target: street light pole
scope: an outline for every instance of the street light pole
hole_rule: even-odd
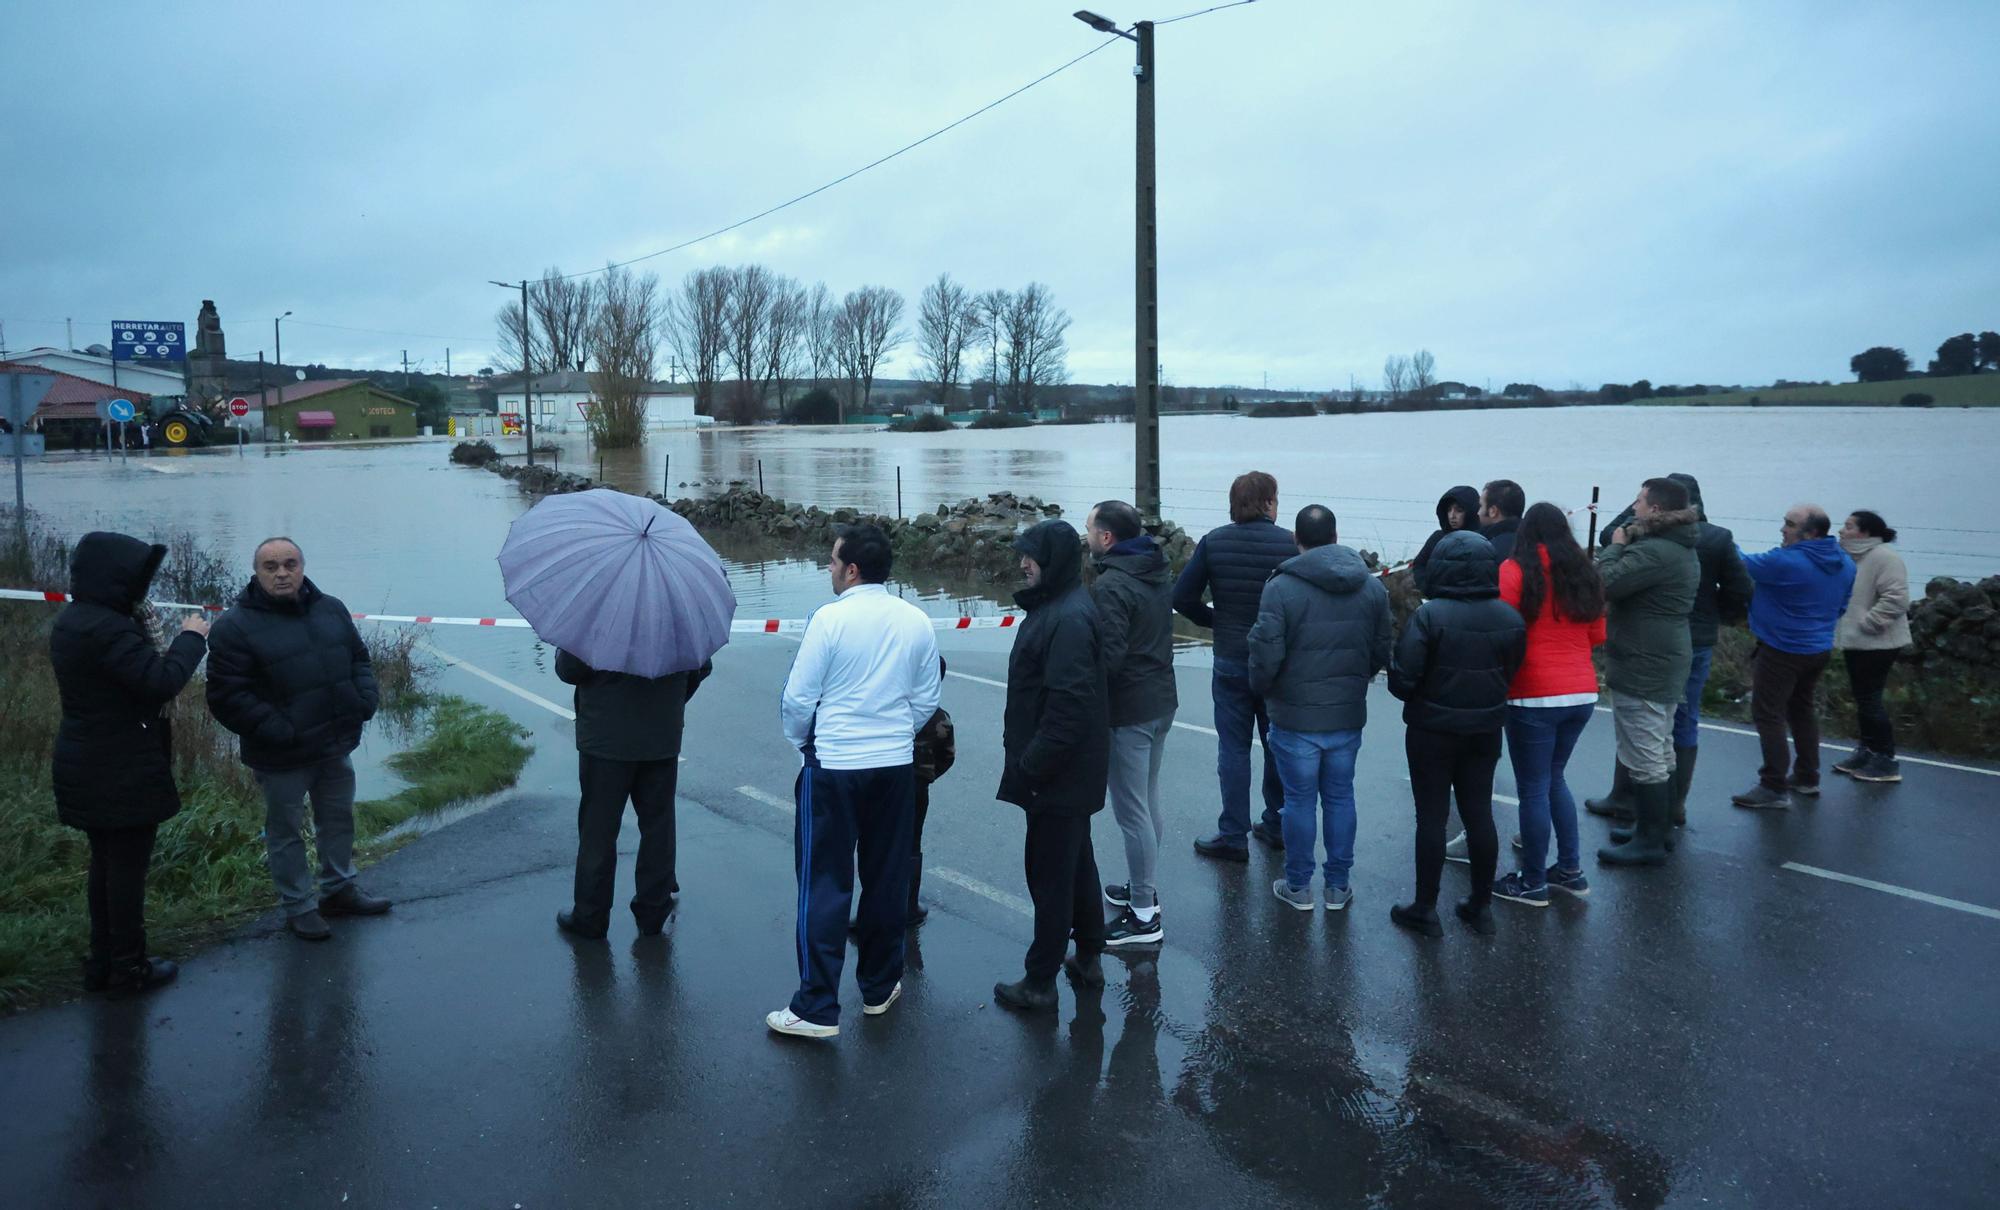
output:
[[[1138,60],[1135,71],[1137,86],[1136,142],[1135,353],[1135,503],[1146,523],[1155,525],[1160,519],[1160,490],[1156,203],[1154,116],[1154,23],[1143,20],[1136,25]]]
[[[535,464],[534,423],[534,411],[532,393],[532,375],[530,347],[530,316],[528,304],[528,279],[522,279],[518,285],[521,294],[522,330],[519,335],[523,360],[522,371],[523,403],[525,416],[526,458],[527,465],[532,468]],[[515,288],[515,283],[505,282],[489,279],[489,283],[510,290]]]
[[[1135,248],[1135,504],[1146,524],[1156,526],[1160,520],[1159,395],[1155,141],[1154,104],[1154,22],[1138,21],[1131,32],[1121,30],[1114,21],[1084,9],[1073,16],[1096,30],[1125,38],[1136,45]]]
[[[282,318],[290,316],[292,312],[288,310],[278,317],[274,317],[274,368],[279,377],[278,392],[278,402],[282,408],[284,400],[283,394],[285,385],[282,369],[282,355],[281,324]]]

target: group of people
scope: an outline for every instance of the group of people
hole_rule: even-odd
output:
[[[82,976],[85,988],[120,996],[159,987],[177,977],[175,963],[147,954],[144,887],[158,829],[182,809],[172,767],[171,707],[207,654],[207,705],[216,720],[240,738],[240,755],[263,793],[268,867],[291,934],[313,942],[333,936],[325,917],[380,915],[392,905],[360,888],[353,861],[355,776],[350,756],[380,701],[371,659],[346,607],[311,583],[298,543],[279,536],[254,549],[252,578],[214,625],[190,615],[168,640],[146,597],[168,549],[120,533],[92,532],[80,539],[71,559],[71,598],[50,633],[50,652],[63,708],[53,758],[53,787],[60,820],[88,836],[90,942]],[[308,862],[305,831],[308,803],[318,861],[318,883]]]
[[[1617,819],[1602,864],[1659,865],[1675,847],[1696,763],[1701,697],[1721,623],[1746,615],[1755,638],[1753,712],[1764,751],[1758,784],[1733,797],[1742,808],[1778,808],[1819,790],[1819,738],[1812,694],[1836,647],[1843,649],[1864,745],[1834,770],[1871,782],[1900,778],[1883,690],[1897,651],[1908,644],[1908,579],[1880,515],[1854,511],[1835,538],[1825,510],[1806,503],[1785,514],[1780,548],[1749,556],[1704,515],[1698,483],[1685,474],[1649,479],[1587,552],[1565,512],[1504,479],[1450,490],[1412,571],[1424,600],[1396,635],[1383,577],[1340,541],[1335,513],[1314,503],[1280,527],[1276,479],[1250,471],[1229,488],[1230,523],[1206,534],[1177,578],[1133,505],[1110,499],[1089,510],[1083,534],[1057,519],[1018,534],[1023,617],[1009,656],[999,797],[1025,811],[1024,870],[1035,922],[1021,977],[995,984],[995,1002],[1027,1012],[1055,1008],[1057,974],[1098,985],[1104,949],[1163,941],[1161,761],[1179,704],[1173,665],[1175,613],[1210,631],[1220,817],[1193,849],[1213,861],[1246,862],[1251,837],[1284,857],[1272,894],[1299,911],[1350,907],[1357,819],[1353,782],[1375,676],[1401,701],[1416,822],[1414,896],[1390,910],[1395,924],[1435,937],[1444,862],[1468,862],[1472,885],[1455,914],[1478,933],[1494,932],[1492,899],[1543,907],[1552,893],[1589,894],[1566,764],[1599,704],[1598,647],[1618,745],[1612,791],[1585,808]],[[208,703],[264,789],[268,864],[293,935],[328,938],[327,915],[378,915],[391,905],[359,888],[353,871],[353,749],[379,698],[368,655],[344,606],[311,583],[297,543],[276,537],[256,547],[252,580],[213,628],[191,617],[169,643],[151,632],[145,597],[165,550],[119,534],[91,533],[76,548],[70,604],[50,640],[65,711],[54,763],[60,817],[89,834],[91,938],[85,985],[123,994],[172,980],[173,964],[145,954],[144,879],[156,828],[178,810],[166,709],[208,652]],[[777,1033],[826,1038],[839,1033],[839,987],[851,934],[864,1015],[885,1014],[900,996],[906,931],[925,915],[918,894],[930,783],[952,764],[953,738],[932,621],[886,589],[894,552],[878,527],[840,527],[826,566],[834,599],[812,614],[780,698],[783,732],[802,758],[795,786],[798,991],[765,1021]],[[580,796],[574,896],[556,924],[578,938],[602,939],[610,928],[619,826],[628,800],[641,828],[631,912],[642,935],[663,932],[676,903],[674,797],[685,709],[710,667],[651,678],[599,670],[559,651],[555,672],[575,689]],[[1518,868],[1499,877],[1492,780],[1504,748],[1519,796]],[[1092,817],[1109,803],[1124,845],[1125,881],[1102,883],[1091,837]],[[1261,818],[1250,818],[1252,736],[1263,749]],[[321,863],[316,887],[306,861],[303,831],[308,801]],[[1445,839],[1454,802],[1464,831]]]

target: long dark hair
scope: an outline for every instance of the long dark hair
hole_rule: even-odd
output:
[[[1595,565],[1577,541],[1562,510],[1550,503],[1540,501],[1528,509],[1519,527],[1511,556],[1522,572],[1522,593],[1519,612],[1530,624],[1536,620],[1546,599],[1553,596],[1557,616],[1571,622],[1590,623],[1602,616],[1605,604],[1603,587]],[[1545,578],[1539,552],[1545,549],[1549,557],[1549,573]]]
[[[1867,537],[1877,538],[1886,543],[1893,543],[1896,539],[1896,531],[1888,526],[1880,514],[1870,510],[1854,510],[1850,515],[1856,523],[1856,527]]]

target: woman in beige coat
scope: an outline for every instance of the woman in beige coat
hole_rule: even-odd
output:
[[[1858,569],[1850,600],[1837,627],[1836,644],[1842,650],[1856,707],[1860,743],[1853,755],[1832,768],[1864,782],[1896,782],[1901,780],[1891,719],[1884,703],[1884,691],[1891,668],[1903,649],[1910,645],[1908,575],[1902,558],[1892,547],[1896,534],[1875,511],[1858,510],[1847,517],[1840,534],[1841,545]]]

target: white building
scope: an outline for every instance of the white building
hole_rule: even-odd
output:
[[[166,370],[142,363],[122,362],[114,364],[110,357],[46,347],[40,347],[7,358],[8,362],[56,371],[101,384],[113,385],[150,395],[186,395],[187,383],[181,370]]]
[[[511,387],[495,391],[499,413],[527,416],[531,410],[537,431],[561,434],[588,430],[588,412],[597,402],[588,372],[569,371],[533,377],[529,394],[524,395],[518,378]],[[683,386],[653,382],[644,397],[648,430],[689,429],[713,423],[713,418],[696,416],[693,393]]]

